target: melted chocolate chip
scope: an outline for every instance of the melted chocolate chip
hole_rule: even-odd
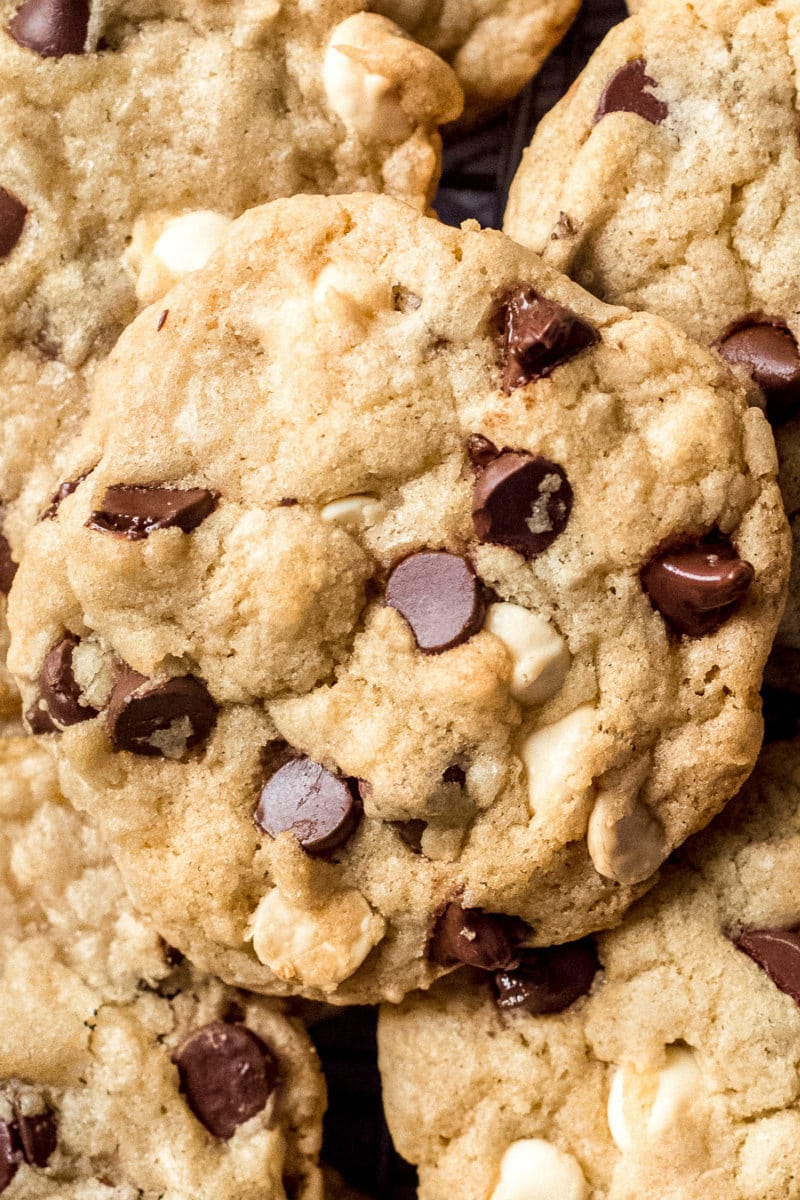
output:
[[[17,572],[18,564],[13,558],[10,543],[4,534],[0,533],[0,593],[8,595]]]
[[[28,211],[26,207],[15,195],[0,186],[0,260],[6,258],[16,246],[22,234]]]
[[[42,701],[38,700],[24,714],[25,723],[30,733],[34,736],[62,732],[50,716]]]
[[[668,106],[653,95],[651,90],[658,85],[647,73],[647,67],[644,59],[639,58],[630,61],[617,71],[608,82],[599,102],[593,123],[597,124],[606,115],[616,112],[626,112],[635,114],[654,125],[660,125],[668,115]]]
[[[216,723],[218,710],[204,683],[194,676],[188,675],[155,682],[125,665],[117,679],[108,704],[107,721],[115,751],[127,751],[142,756],[178,758],[207,740]]]
[[[45,1167],[56,1147],[57,1141],[57,1122],[55,1116],[51,1111],[31,1116],[18,1115],[16,1125],[25,1161],[30,1165],[41,1168]]]
[[[181,1090],[195,1116],[214,1137],[228,1140],[239,1126],[263,1110],[278,1081],[278,1064],[272,1053],[259,1037],[246,1027],[216,1021],[191,1032],[179,1046],[173,1057],[179,1073]]]
[[[599,332],[574,312],[562,305],[538,294],[533,288],[520,286],[504,299],[498,313],[502,333],[503,389],[507,393],[534,380],[548,376],[559,366],[575,357],[599,341]]]
[[[19,1146],[15,1124],[0,1120],[0,1194],[7,1189],[17,1172],[19,1164],[22,1159],[21,1147]]]
[[[522,1011],[536,1015],[562,1012],[590,990],[594,978],[599,968],[599,963],[592,938],[565,945],[521,952],[519,966],[498,972],[495,977],[496,1004],[502,1009],[509,1011]]]
[[[653,606],[678,633],[699,637],[714,631],[730,616],[751,585],[755,574],[752,565],[740,559],[729,540],[709,540],[677,548],[654,557],[641,572],[642,585]]]
[[[800,931],[776,929],[746,929],[733,939],[737,948],[746,954],[762,968],[777,987],[792,998],[796,1003],[800,1005]]]
[[[434,928],[429,945],[429,956],[435,962],[447,966],[459,963],[485,970],[497,971],[515,964],[519,958],[514,949],[520,924],[516,919],[501,915],[487,913],[479,909],[465,909],[457,902],[451,902],[443,911]]]
[[[485,468],[499,453],[497,447],[487,438],[476,434],[469,437],[467,441],[467,453],[473,465],[479,468]]]
[[[793,416],[800,407],[800,350],[794,336],[783,323],[753,319],[737,327],[718,341],[718,349],[727,362],[744,367],[764,394],[768,419],[773,426],[778,427]]]
[[[481,541],[507,546],[530,560],[545,551],[566,528],[572,510],[573,492],[562,466],[542,457],[535,457],[525,452],[506,449],[479,474],[473,489],[473,520],[476,534]]]
[[[293,759],[278,769],[268,780],[263,789],[254,816],[256,826],[273,838],[282,832],[290,831],[309,854],[317,854],[329,851],[343,844],[354,832],[360,822],[362,809],[355,782],[333,773],[307,757]]]
[[[39,681],[40,701],[26,715],[33,732],[50,732],[68,727],[96,717],[98,710],[82,702],[82,693],[73,673],[73,655],[80,639],[68,632],[46,655],[40,673]]]
[[[405,559],[391,572],[386,590],[386,604],[396,609],[409,624],[419,648],[425,653],[440,653],[464,642],[481,629],[486,611],[481,585],[469,564],[461,557],[444,552],[420,552]]]
[[[48,507],[40,514],[39,521],[54,519],[63,500],[74,493],[80,485],[93,471],[94,466],[73,479],[62,482],[52,496]]]
[[[131,540],[145,539],[156,530],[178,527],[186,534],[197,528],[216,508],[218,496],[207,489],[176,489],[157,484],[141,485],[118,485],[107,488],[100,509],[93,511],[86,526],[100,532],[115,534]]]
[[[90,12],[90,0],[25,0],[8,25],[8,32],[18,44],[32,50],[42,57],[60,57],[70,54],[80,54],[84,52]]]

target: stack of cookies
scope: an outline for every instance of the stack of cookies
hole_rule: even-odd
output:
[[[601,46],[576,86],[538,129],[512,190],[506,233],[441,225],[429,211],[440,168],[440,125],[480,120],[526,83],[575,15],[574,0],[25,0],[0,3],[0,104],[7,105],[0,191],[1,579],[5,601],[0,756],[0,1191],[11,1200],[321,1200],[326,1188],[319,1162],[325,1087],[306,1026],[330,1005],[381,1004],[381,1060],[387,1117],[400,1153],[419,1166],[421,1200],[791,1200],[800,1196],[800,739],[796,740],[800,632],[789,520],[800,492],[800,0],[649,0]],[[759,763],[764,672],[781,736]]]

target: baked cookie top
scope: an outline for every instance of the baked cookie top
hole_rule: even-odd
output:
[[[797,1194],[797,1142],[800,1132],[800,911],[796,883],[800,860],[800,744],[770,747],[742,795],[708,832],[688,843],[659,886],[629,914],[618,930],[565,947],[524,954],[519,965],[490,979],[465,971],[440,982],[430,993],[382,1010],[379,1037],[385,1109],[399,1152],[420,1167],[420,1200],[444,1200],[456,1191],[467,1200],[642,1200],[784,1200]]]
[[[233,990],[191,968],[146,925],[130,903],[117,870],[95,829],[60,798],[52,757],[29,737],[0,739],[0,1191],[8,1200],[59,1197],[81,1200],[176,1197],[284,1200],[287,1194],[318,1200],[322,1193],[318,1162],[325,1088],[313,1050],[302,1027],[286,1015],[283,1004]]]
[[[661,319],[604,306],[499,233],[449,229],[384,196],[282,200],[242,216],[210,261],[132,323],[100,372],[86,433],[72,445],[60,500],[33,529],[9,602],[13,665],[33,729],[54,732],[69,797],[96,816],[138,901],[170,943],[239,985],[350,1002],[399,997],[463,960],[487,966],[512,955],[519,939],[552,944],[613,922],[652,878],[668,852],[713,816],[751,770],[762,735],[758,685],[783,601],[788,551],[769,426],[724,366]]]
[[[389,17],[452,64],[466,95],[464,118],[467,122],[490,112],[514,97],[538,71],[546,58],[563,37],[578,12],[580,0],[371,0],[370,8]]]

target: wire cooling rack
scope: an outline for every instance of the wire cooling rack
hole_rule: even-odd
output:
[[[540,119],[565,93],[607,31],[627,15],[623,0],[585,0],[576,23],[537,77],[508,110],[483,129],[446,143],[442,182],[435,203],[440,219],[453,226],[474,217],[484,226],[501,228],[508,191],[523,151]],[[329,1110],[326,1118],[323,1156],[351,1186],[378,1200],[416,1200],[416,1172],[395,1153],[382,1114],[376,1046],[376,1012],[365,1007],[338,1011],[313,1025],[311,1031],[325,1069],[329,1092]],[[420,1086],[425,1086],[423,1055],[421,1059]]]

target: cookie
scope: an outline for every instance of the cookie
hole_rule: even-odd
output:
[[[79,1200],[132,1197],[254,1198],[294,1196],[318,1200],[323,1193],[317,1164],[325,1088],[313,1050],[303,1028],[284,1011],[286,1005],[236,991],[193,969],[146,925],[130,904],[119,874],[95,829],[60,798],[52,756],[28,737],[0,739],[0,1015],[0,1191],[6,1198],[67,1197]]]
[[[514,957],[517,942],[554,943],[614,921],[650,881],[669,851],[712,817],[751,771],[762,733],[758,684],[783,601],[788,550],[769,425],[725,367],[661,319],[605,307],[499,233],[449,229],[386,197],[281,200],[241,217],[211,260],[133,322],[99,373],[87,431],[71,448],[60,505],[33,530],[10,597],[11,663],[22,684],[30,727],[51,732],[69,797],[97,817],[137,901],[168,940],[201,965],[244,987],[348,1003],[399,997],[464,961],[491,967]]]
[[[800,911],[796,883],[800,862],[800,742],[777,744],[766,752],[751,782],[718,822],[681,851],[662,882],[613,932],[545,952],[523,953],[518,964],[492,978],[462,972],[382,1013],[379,1036],[385,1107],[399,1153],[420,1167],[420,1200],[443,1200],[456,1192],[468,1200],[791,1200],[800,1194],[796,1151],[800,1132]]]
[[[568,30],[580,7],[579,0],[487,0],[408,0],[371,0],[371,9],[390,18],[452,64],[467,98],[462,124],[468,124],[491,113],[513,98],[538,72],[544,61]]]
[[[540,125],[511,189],[505,230],[605,300],[661,314],[718,352],[751,388],[753,402],[763,405],[776,431],[788,510],[793,520],[797,565],[780,642],[800,648],[800,530],[793,496],[800,435],[800,151],[796,131],[800,114],[796,92],[800,20],[793,3],[751,0],[662,0],[611,31],[575,87]]]

